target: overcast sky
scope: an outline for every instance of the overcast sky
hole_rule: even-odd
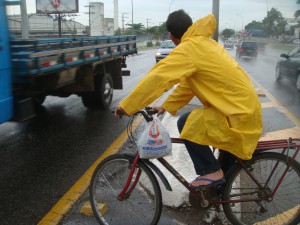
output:
[[[122,15],[124,15],[124,23],[131,23],[132,19],[132,11],[133,13],[133,23],[142,23],[145,27],[150,26],[156,26],[163,22],[165,22],[170,11],[171,12],[180,9],[184,9],[191,16],[194,21],[212,12],[212,4],[213,0],[119,0],[119,27],[122,27]],[[282,13],[284,17],[291,18],[293,17],[295,11],[300,8],[300,4],[296,4],[297,0],[220,0],[220,9],[219,22],[220,30],[227,28],[238,30],[249,23],[254,20],[261,22],[266,15],[267,11],[273,7],[277,9]],[[88,25],[88,9],[86,6],[91,2],[104,2],[104,11],[105,17],[112,18],[114,17],[113,4],[113,0],[79,0],[79,12],[75,18],[75,20],[85,25]],[[28,13],[35,13],[36,11],[35,4],[36,0],[26,0]],[[19,12],[17,8],[10,8],[10,13],[16,14]],[[65,0],[59,0],[62,2]]]

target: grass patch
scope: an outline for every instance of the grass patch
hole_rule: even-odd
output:
[[[269,44],[269,47],[273,49],[282,51],[284,53],[289,51],[293,49],[294,48],[296,47],[294,45],[290,45],[274,44]]]
[[[157,46],[148,47],[146,46],[137,46],[138,51],[146,50],[157,49]]]

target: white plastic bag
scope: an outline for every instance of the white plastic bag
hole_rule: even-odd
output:
[[[161,122],[157,117],[155,114],[152,121],[148,123],[145,129],[142,133],[138,141],[138,149],[140,157],[141,158],[156,158],[163,157],[170,153],[172,149],[172,144],[171,139],[168,132],[163,126]]]

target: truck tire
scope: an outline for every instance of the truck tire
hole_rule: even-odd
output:
[[[82,96],[82,101],[85,107],[89,108],[90,109],[107,109],[110,105],[112,101],[113,95],[113,83],[111,75],[107,73],[107,74],[95,76],[94,81],[94,88],[95,88],[93,92],[84,93]]]

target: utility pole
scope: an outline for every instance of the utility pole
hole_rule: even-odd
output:
[[[149,40],[148,28],[148,24],[151,19],[146,19],[147,21],[147,43]]]
[[[129,13],[122,13],[122,34],[124,34],[124,24],[125,20],[123,19],[128,18],[128,17],[123,16]]]
[[[91,15],[90,17],[91,13],[91,8],[95,6],[91,5],[88,5],[83,7],[88,7],[88,13],[85,13],[89,15],[89,36],[91,36]]]
[[[61,22],[61,13],[58,13],[58,24],[59,38],[63,37],[62,36]]]
[[[147,31],[148,29],[148,24],[151,19],[147,19]]]
[[[215,32],[213,35],[213,39],[218,42],[218,38],[219,32],[218,33],[219,27],[219,7],[220,3],[219,5],[220,0],[213,0],[212,11],[212,12],[216,19],[217,24]]]
[[[21,0],[20,3],[21,19],[22,36],[22,39],[28,39],[29,37],[29,29],[28,18],[26,4],[26,0]]]

